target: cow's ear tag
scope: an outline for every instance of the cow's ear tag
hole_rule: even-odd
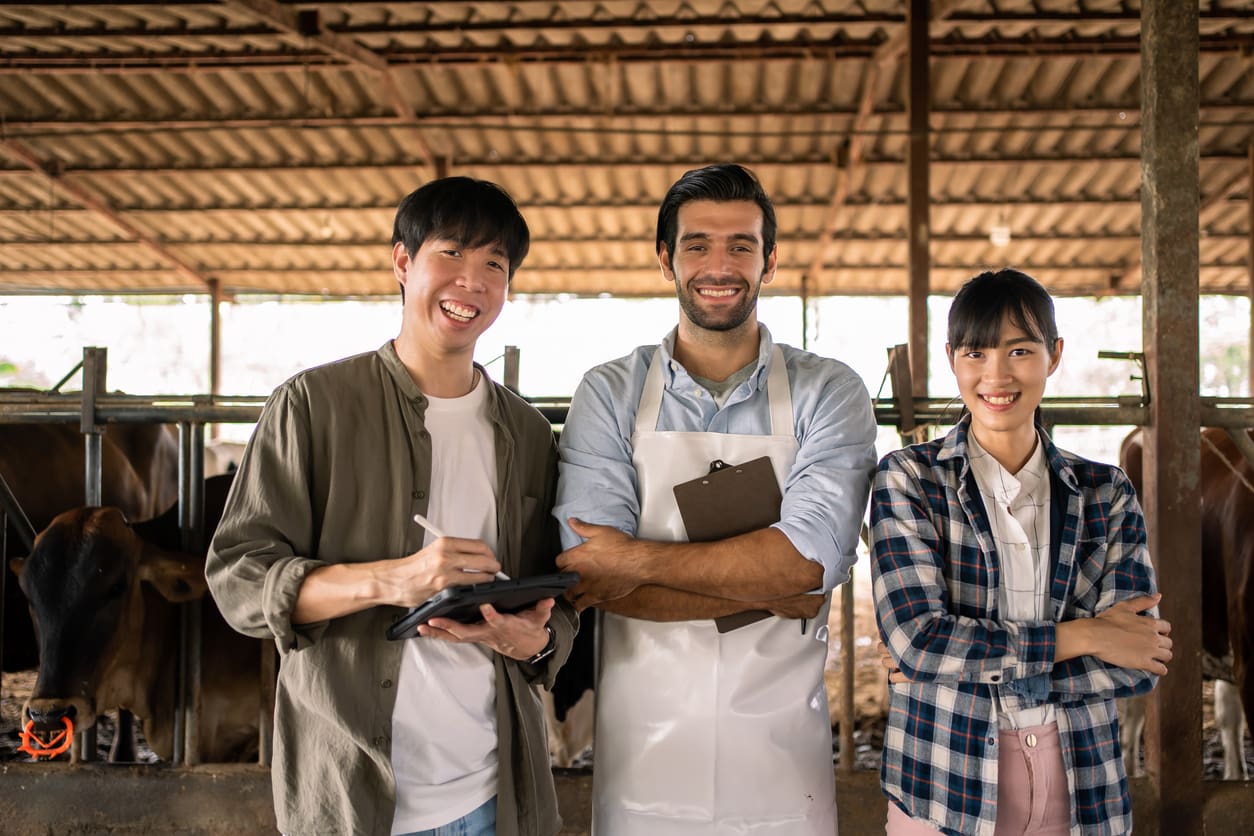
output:
[[[208,589],[203,572],[203,566],[189,556],[182,558],[174,554],[146,548],[139,567],[139,578],[154,585],[164,598],[172,602],[179,603],[197,599],[203,596]]]

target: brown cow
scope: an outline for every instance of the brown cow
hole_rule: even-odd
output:
[[[82,505],[85,495],[85,444],[76,424],[0,424],[0,471],[36,531],[42,530],[62,511]],[[101,445],[102,475],[102,504],[119,508],[129,519],[148,519],[167,509],[177,499],[177,469],[178,443],[170,427],[150,424],[110,425],[104,432]],[[4,671],[29,670],[37,665],[36,644],[26,601],[22,597],[15,578],[9,576],[4,595]],[[8,556],[24,554],[12,526],[7,537]]]
[[[178,611],[175,603],[203,597],[200,738],[203,761],[241,760],[256,756],[259,708],[260,643],[230,629],[206,593],[203,553],[195,556],[178,551],[177,508],[151,521],[130,525],[116,508],[86,507],[63,512],[38,537],[32,555],[14,565],[31,606],[39,638],[41,668],[25,713],[40,729],[60,729],[62,718],[69,715],[78,731],[91,726],[99,713],[115,708],[129,710],[141,720],[149,745],[162,760],[172,758],[177,664]],[[206,481],[206,530],[211,532],[220,518],[231,476]]]
[[[1201,431],[1200,484],[1202,547],[1199,563],[1202,581],[1202,641],[1204,674],[1215,679],[1215,713],[1224,749],[1224,779],[1236,779],[1248,777],[1243,754],[1244,723],[1242,704],[1246,716],[1254,716],[1254,625],[1254,500],[1254,471],[1225,429],[1206,428]],[[1144,712],[1143,700],[1130,700],[1121,734],[1129,775],[1139,760],[1139,738]],[[1140,430],[1134,430],[1121,445],[1120,462],[1136,489],[1141,490],[1143,449]]]

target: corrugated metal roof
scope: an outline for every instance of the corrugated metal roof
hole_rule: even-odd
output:
[[[898,294],[906,291],[907,100],[903,0],[602,0],[598,2],[287,3],[246,0],[222,3],[65,3],[0,5],[0,292],[195,291],[216,280],[227,293],[391,294],[395,290],[388,263],[391,216],[399,198],[439,170],[493,179],[514,194],[533,228],[533,251],[515,281],[515,292],[663,295],[652,247],[656,205],[671,182],[688,168],[726,159],[751,165],[775,199],[780,221],[780,272],[772,292],[797,293],[806,270],[810,293]],[[1135,292],[1140,282],[1139,3],[1123,0],[934,0],[931,30],[931,282],[942,293],[988,265],[1019,264],[1061,293]],[[1202,290],[1241,293],[1247,286],[1251,153],[1254,125],[1254,0],[1207,0],[1200,4]],[[1009,244],[990,243],[993,227],[1008,229]],[[858,115],[867,83],[871,110]],[[832,216],[843,177],[848,193]]]

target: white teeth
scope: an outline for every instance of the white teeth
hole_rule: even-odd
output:
[[[985,401],[993,405],[1008,405],[1014,402],[1018,397],[1018,395],[996,396],[981,396]]]
[[[737,292],[735,288],[719,289],[721,288],[700,288],[697,293],[705,296],[720,297],[725,297],[734,295]]]
[[[473,308],[461,305],[457,303],[449,301],[444,301],[440,303],[441,309],[447,314],[458,321],[467,322],[471,320],[477,315],[478,311]]]

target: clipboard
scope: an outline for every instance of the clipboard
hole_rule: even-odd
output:
[[[736,466],[716,459],[706,475],[674,486],[673,492],[690,542],[712,542],[763,528],[781,520],[782,493],[769,456],[763,456]],[[714,619],[718,632],[724,633],[772,616],[768,611],[754,610]]]
[[[564,572],[511,580],[501,580],[469,585],[450,586],[446,588],[419,606],[411,609],[388,628],[386,635],[389,640],[399,640],[415,637],[419,626],[436,617],[450,618],[463,623],[473,623],[483,620],[478,608],[485,603],[490,603],[501,613],[512,613],[527,608],[543,598],[557,597],[580,580],[578,573]]]

